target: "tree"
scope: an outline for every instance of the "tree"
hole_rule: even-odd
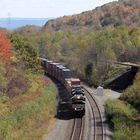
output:
[[[85,69],[85,73],[86,77],[90,77],[92,74],[92,70],[93,64],[92,63],[88,63]]]
[[[0,31],[0,58],[5,62],[3,63],[7,63],[6,64],[10,62],[11,52],[11,42],[10,41],[7,37],[5,32],[4,31]]]
[[[4,65],[0,60],[0,96],[4,94],[6,92],[6,88],[8,83],[8,80],[5,76],[5,72],[6,70]]]
[[[22,63],[19,65],[26,69],[31,69],[36,71],[38,67],[38,63],[37,58],[38,55],[37,50],[30,41],[29,39],[28,41],[28,38],[24,36],[16,34],[13,34],[11,37],[12,43],[16,53],[16,57],[18,58],[18,62]]]

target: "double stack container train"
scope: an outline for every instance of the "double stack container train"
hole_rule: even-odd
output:
[[[39,58],[41,65],[45,73],[46,74],[47,74],[53,78],[54,78],[60,82],[61,82],[61,84],[65,87],[67,91],[70,96],[70,99],[71,109],[74,113],[77,112],[81,113],[83,116],[85,113],[85,101],[84,90],[82,86],[81,87],[81,82],[79,78],[73,78],[71,74],[71,70],[65,67],[59,63],[56,63],[45,58]]]

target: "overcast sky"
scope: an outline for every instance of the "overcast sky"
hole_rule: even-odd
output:
[[[0,17],[17,17],[36,18],[42,18],[53,17],[57,17],[66,15],[70,15],[83,12],[84,11],[91,10],[98,6],[100,6],[104,4],[115,0],[0,0]]]

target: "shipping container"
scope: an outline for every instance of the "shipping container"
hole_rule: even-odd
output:
[[[66,78],[65,81],[64,85],[70,94],[71,92],[71,78]]]
[[[44,58],[41,58],[41,65],[42,67],[46,67],[46,64],[48,60]]]
[[[59,63],[55,63],[53,66],[52,76],[55,78],[56,78],[56,67],[60,65]]]
[[[56,67],[56,78],[58,81],[59,74],[59,70],[62,66],[63,68],[63,65],[59,65],[57,66]]]
[[[54,65],[57,63],[51,63],[50,66],[50,75],[53,76],[54,69]]]
[[[65,68],[67,69],[62,69],[61,72],[61,80],[64,85],[65,83],[65,79],[70,79],[71,78],[70,69]]]
[[[47,70],[49,75],[51,75],[50,70],[51,72],[51,63],[52,65],[53,61],[48,61],[47,64],[48,62],[48,66]]]
[[[62,69],[66,69],[66,67],[62,67],[64,66],[60,67],[59,66],[58,73],[58,80],[61,81],[62,79],[62,74],[61,73]]]
[[[71,76],[70,69],[62,69],[61,73],[62,75],[63,80],[64,79],[72,77]]]
[[[81,85],[80,84],[80,79],[78,78],[71,78],[71,86]]]

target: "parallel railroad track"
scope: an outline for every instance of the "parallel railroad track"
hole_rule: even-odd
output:
[[[92,111],[94,119],[94,140],[104,140],[104,135],[103,120],[102,115],[98,104],[97,103],[95,99],[91,94],[86,88],[84,88],[85,90],[85,94],[90,104]]]
[[[83,139],[84,129],[85,117],[84,116],[80,118],[75,118],[73,124],[73,128],[70,138],[70,140],[85,140]]]

